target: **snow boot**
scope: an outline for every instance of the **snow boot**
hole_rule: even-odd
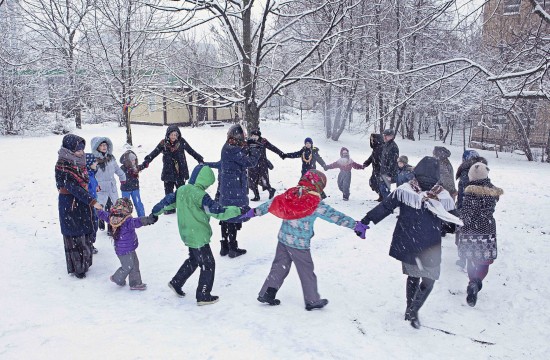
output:
[[[136,290],[143,291],[147,289],[147,284],[141,283],[142,284],[138,284],[130,287],[130,290]]]
[[[256,188],[257,189],[252,189],[252,190],[254,194],[254,197],[249,201],[259,201],[260,199],[260,197],[258,189]]]
[[[221,256],[225,256],[228,255],[229,251],[229,247],[228,240],[221,240],[220,243],[221,243],[220,254]]]
[[[407,305],[404,318],[406,321],[410,321],[410,309],[412,301],[416,292],[418,288],[419,282],[419,278],[409,276],[407,279],[406,286],[406,301]]]
[[[79,279],[83,279],[86,278],[86,273],[74,273],[74,276]]]
[[[182,291],[181,286],[179,286],[172,280],[168,283],[168,287],[173,290],[173,291],[176,295],[180,297],[184,297],[186,294]]]
[[[310,311],[316,309],[320,309],[324,307],[328,304],[328,300],[326,299],[321,299],[312,303],[306,303],[305,309],[308,311]]]
[[[276,192],[276,189],[272,188],[270,188],[268,189],[269,195],[269,199],[272,199],[274,196]]]
[[[235,240],[228,242],[229,247],[228,256],[231,258],[233,258],[246,254],[247,250],[238,248],[238,242]]]
[[[200,306],[213,304],[219,301],[219,296],[207,295],[198,300],[197,298],[197,305]]]
[[[419,329],[421,326],[418,316],[418,312],[420,308],[421,308],[431,292],[433,288],[433,282],[431,282],[431,286],[426,286],[423,281],[418,288],[411,302],[411,305],[408,310],[410,323],[415,329]]]
[[[482,287],[482,283],[481,280],[477,279],[472,279],[469,283],[467,287],[467,297],[466,299],[469,306],[474,307],[475,307],[477,300],[477,295],[479,291],[480,291]]]
[[[275,306],[280,304],[280,300],[275,298],[276,294],[278,290],[276,288],[268,287],[266,291],[263,295],[259,295],[257,299],[258,301],[262,303],[266,303],[272,306]]]

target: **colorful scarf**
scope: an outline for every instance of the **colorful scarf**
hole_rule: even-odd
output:
[[[58,160],[56,164],[55,169],[69,176],[75,180],[80,186],[86,190],[88,189],[89,178],[88,173],[86,167],[86,160],[85,156],[78,157],[71,151],[65,148],[61,148],[58,152]]]
[[[119,230],[121,226],[129,217],[130,219],[133,209],[133,204],[129,199],[125,198],[119,198],[111,208],[109,212],[109,223],[113,229],[113,238],[118,241],[119,234]]]

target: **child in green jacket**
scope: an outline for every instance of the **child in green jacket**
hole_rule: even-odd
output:
[[[227,220],[241,215],[241,208],[234,206],[223,206],[212,200],[205,190],[215,182],[215,175],[209,166],[198,165],[193,171],[187,185],[180,186],[175,193],[169,194],[153,208],[153,214],[157,216],[167,211],[176,209],[179,232],[182,240],[189,249],[189,256],[182,265],[168,285],[180,297],[186,296],[181,287],[200,265],[200,273],[199,282],[196,292],[197,305],[205,305],[212,304],[218,301],[220,297],[211,295],[215,272],[215,261],[209,243],[212,235],[212,231],[209,222],[211,216],[219,220]]]

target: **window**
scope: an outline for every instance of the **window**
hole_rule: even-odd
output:
[[[504,15],[517,14],[520,12],[521,0],[504,0],[503,3],[503,13]]]
[[[150,95],[148,98],[148,104],[149,112],[154,112],[157,110],[157,106],[156,97],[155,95]]]

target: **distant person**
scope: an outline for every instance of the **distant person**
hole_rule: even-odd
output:
[[[89,180],[86,164],[86,159],[84,151],[86,142],[83,138],[73,134],[63,136],[62,145],[58,153],[58,159],[55,166],[55,180],[59,195],[58,200],[59,221],[62,235],[63,235],[67,272],[80,279],[85,278],[88,270],[92,263],[92,238],[94,230],[93,207],[99,211],[102,207],[95,198],[88,192]]]
[[[452,165],[449,160],[451,153],[447,148],[440,146],[435,146],[433,152],[434,157],[439,160],[440,164],[440,179],[439,183],[444,189],[448,191],[455,201],[458,193],[455,185],[454,176],[454,170]]]
[[[478,293],[482,288],[482,282],[489,272],[489,267],[497,257],[496,221],[493,215],[498,201],[503,194],[503,190],[493,185],[488,177],[489,169],[486,164],[479,162],[472,165],[468,172],[469,183],[465,190],[460,216],[464,224],[460,229],[458,240],[458,251],[461,258],[467,259],[467,269],[469,280],[467,288],[467,304],[473,307],[476,305]]]
[[[371,134],[370,139],[370,147],[372,148],[372,152],[368,159],[363,163],[363,167],[366,168],[372,164],[372,172],[371,176],[369,180],[369,184],[371,188],[374,192],[378,194],[378,198],[376,201],[380,202],[384,199],[380,193],[380,187],[379,183],[380,175],[380,165],[383,148],[384,140],[382,134]]]
[[[338,186],[339,190],[343,193],[343,200],[348,201],[350,196],[351,174],[351,169],[357,169],[362,170],[363,166],[357,163],[350,158],[349,150],[345,147],[342,147],[340,151],[340,159],[333,163],[325,166],[326,170],[338,168],[340,170],[337,181]]]
[[[260,157],[256,166],[254,167],[248,168],[248,184],[254,195],[251,201],[259,201],[260,197],[258,189],[258,186],[261,186],[263,191],[268,191],[270,200],[274,197],[276,190],[271,186],[269,178],[269,171],[273,169],[273,164],[268,160],[266,152],[267,149],[275,153],[280,156],[282,156],[283,152],[263,137],[261,131],[258,129],[251,132],[249,141],[259,145]]]
[[[203,157],[192,148],[189,144],[182,136],[180,129],[175,125],[171,125],[167,127],[165,138],[159,142],[159,143],[151,153],[145,157],[142,166],[146,168],[159,154],[163,153],[163,166],[161,175],[161,179],[164,183],[164,187],[165,195],[176,191],[180,186],[184,185],[186,180],[189,179],[189,171],[185,152],[189,153],[199,164],[203,163]],[[176,210],[166,212],[166,214],[173,214]]]
[[[398,169],[397,180],[396,184],[398,187],[403,184],[408,182],[413,179],[414,179],[414,171],[413,173],[414,168],[410,165],[408,163],[408,157],[404,155],[401,155],[398,159]]]
[[[132,150],[128,150],[120,157],[121,169],[126,175],[126,181],[121,187],[122,197],[131,199],[136,210],[138,217],[143,217],[145,214],[144,206],[141,200],[139,177],[139,172],[144,169],[144,165],[139,165],[137,155]]]
[[[380,194],[384,199],[391,193],[391,183],[396,183],[397,179],[398,167],[397,161],[399,156],[399,149],[394,140],[395,132],[393,129],[387,129],[383,131],[384,143],[381,158],[380,174],[379,181]]]
[[[324,169],[326,166],[326,164],[322,157],[320,156],[318,148],[313,146],[313,141],[310,137],[306,137],[304,141],[304,146],[299,150],[295,152],[283,154],[281,157],[282,159],[289,158],[301,158],[302,164],[301,172],[301,176],[304,176],[306,172],[312,169],[316,169],[316,164],[319,163]]]

